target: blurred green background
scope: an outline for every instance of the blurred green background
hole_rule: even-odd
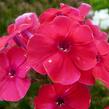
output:
[[[6,34],[6,30],[7,26],[13,22],[16,17],[26,12],[37,12],[38,15],[46,9],[52,7],[59,7],[59,3],[62,2],[76,7],[77,5],[78,7],[81,2],[85,2],[91,4],[93,8],[93,12],[97,11],[95,10],[108,9],[109,11],[109,0],[0,0],[0,36],[4,35]],[[33,109],[33,101],[35,94],[36,96],[37,91],[41,85],[42,84],[45,82],[45,83],[49,83],[48,82],[46,78],[48,77],[43,77],[37,74],[34,74],[33,78],[36,79],[37,77],[37,81],[38,82],[34,81],[26,97],[20,101],[15,103],[4,102],[0,102],[0,109]],[[91,87],[92,101],[90,109],[104,109],[105,106],[109,105],[109,90],[104,87],[100,82],[97,82],[95,86],[92,89]],[[104,30],[108,32],[109,29],[108,28]],[[41,81],[38,81],[39,80]]]

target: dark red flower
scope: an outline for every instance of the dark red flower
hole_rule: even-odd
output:
[[[59,84],[47,85],[43,86],[39,91],[38,97],[37,95],[35,98],[35,102],[34,100],[35,108],[36,109],[88,109],[90,104],[91,100],[90,96],[89,91],[86,86],[85,86],[81,84],[77,83],[69,86],[64,86]]]

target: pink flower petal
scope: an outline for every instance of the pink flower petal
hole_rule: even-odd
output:
[[[88,4],[84,3],[82,3],[79,8],[81,16],[85,17],[89,12],[91,8],[92,7]]]
[[[93,43],[91,43],[86,45],[80,46],[75,46],[74,50],[73,48],[72,59],[76,65],[76,66],[82,70],[88,70],[92,68],[96,65],[97,61],[96,63],[96,49]]]
[[[30,87],[31,83],[31,81],[27,78],[22,78],[24,79],[18,78],[16,78],[16,84],[15,84],[19,94],[20,98],[17,99],[22,99],[26,94]],[[14,93],[14,92],[13,91],[13,93]]]
[[[58,34],[58,37],[62,36],[66,37],[68,34],[72,25],[72,19],[68,18],[70,17],[63,16],[59,16],[57,17],[53,20],[54,32]],[[63,24],[63,22],[64,22],[64,23]]]
[[[23,98],[27,92],[30,86],[30,81],[28,79],[24,79],[12,78],[14,79],[11,78],[6,80],[5,79],[5,83],[4,81],[2,87],[0,91],[1,92],[0,95],[1,98],[6,101],[17,101]]]
[[[13,47],[8,51],[8,55],[7,53],[11,66],[17,67],[21,65],[21,64],[25,62],[27,57],[26,56],[26,52],[21,48],[17,47]]]
[[[54,109],[55,106],[56,108],[55,104],[52,103],[55,101],[55,97],[56,95],[55,90],[52,86],[46,85],[42,87],[39,91],[39,97],[36,97],[34,102],[35,102],[36,107],[42,109],[52,109],[53,108]],[[45,94],[46,91],[47,94]],[[44,98],[44,99],[43,100],[43,98]],[[42,104],[42,102],[43,102],[43,103]]]
[[[91,96],[90,98],[89,90],[84,86],[80,84],[75,85],[73,86],[65,97],[66,101],[66,103],[70,106],[75,109],[88,109],[90,104]]]
[[[53,86],[58,97],[59,96],[66,94],[72,87],[72,85],[68,85],[56,84],[57,83],[53,84]],[[57,91],[57,89],[58,89],[58,90]]]
[[[54,8],[51,8],[42,13],[39,17],[40,22],[42,23],[46,23],[53,20],[54,16],[55,17],[59,10]]]
[[[108,87],[109,87],[109,60],[108,62],[109,58],[109,54],[102,56],[101,55],[101,60],[96,66],[96,68],[95,66],[93,70],[93,74],[95,78],[96,79],[97,79],[101,81]]]
[[[86,85],[94,85],[95,81],[95,79],[92,73],[92,70],[88,70],[90,71],[81,71],[81,76],[79,82]]]
[[[34,13],[26,13],[22,15],[17,18],[16,19],[15,23],[16,29],[21,30],[21,31],[27,29],[25,28],[30,28],[30,27],[35,25],[36,27],[36,25],[39,26],[39,21],[37,15]]]
[[[58,53],[49,58],[44,62],[44,65],[45,69],[49,76],[52,80],[53,81],[57,83],[65,84],[68,85],[66,84],[71,84],[79,80],[80,76],[80,73],[73,64],[71,60],[66,57],[62,56],[62,55]]]
[[[3,85],[2,89],[4,89],[2,93],[0,95],[3,99],[3,100],[8,101],[15,101],[19,100],[20,96],[15,84],[15,81],[11,80],[13,81],[7,80],[9,81],[5,81],[7,82]]]
[[[4,51],[8,51],[7,50],[15,45],[14,41],[12,40],[10,36],[4,36],[0,37],[0,52]]]
[[[43,66],[42,65],[44,60],[48,58],[50,56],[55,52],[54,46],[54,42],[53,39],[46,37],[37,35],[37,36],[31,38],[30,42],[28,46],[28,52],[29,58],[28,56],[28,61],[30,64],[31,65],[32,65],[35,70],[36,68],[36,71],[40,71],[40,73],[45,74],[45,72],[43,72],[44,70],[41,71],[41,70]]]
[[[0,82],[2,82],[4,82],[6,75],[8,75],[7,70],[8,72],[9,66],[9,62],[7,56],[6,58],[6,54],[2,53],[0,53]],[[0,84],[0,88],[1,86],[2,83]]]
[[[96,41],[95,44],[96,42],[96,46],[98,51],[100,55],[107,55],[105,54],[109,53],[109,44],[105,41]]]
[[[86,25],[81,25],[77,27],[72,29],[72,39],[75,44],[78,44],[76,43],[81,44],[86,44],[92,41],[93,41],[93,34],[90,28]]]
[[[30,66],[27,62],[24,62],[22,65],[17,68],[16,73],[17,71],[17,76],[21,78],[25,78],[27,75],[31,67]]]
[[[106,32],[102,32],[99,27],[99,26],[93,24],[91,20],[89,19],[87,20],[86,20],[85,24],[89,26],[91,29],[93,33],[95,39],[101,41],[99,40],[107,41],[108,40],[107,33]]]
[[[109,77],[109,73],[102,64],[100,64],[96,65],[96,66],[93,70],[93,74],[96,80],[97,79],[101,81],[105,84],[108,85],[107,87],[109,87]]]

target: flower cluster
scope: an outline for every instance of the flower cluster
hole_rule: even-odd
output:
[[[96,80],[102,81],[106,87],[109,87],[109,48],[107,34],[101,31],[99,27],[93,24],[92,22],[87,16],[91,8],[91,6],[87,4],[83,3],[77,8],[72,7],[65,4],[61,3],[59,9],[51,8],[42,13],[39,17],[34,13],[26,13],[18,17],[13,24],[9,25],[7,29],[8,34],[5,36],[0,38],[0,100],[11,101],[17,101],[23,98],[26,94],[31,84],[31,79],[28,74],[30,69],[34,69],[38,73],[42,75],[47,75],[53,83],[46,85],[42,86],[38,94],[35,98],[34,103],[35,109],[88,109],[90,105],[91,99],[89,86],[93,86]]]

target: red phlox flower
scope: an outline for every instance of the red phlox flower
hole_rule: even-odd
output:
[[[90,104],[91,99],[90,96],[89,91],[86,86],[85,86],[81,84],[78,83],[74,84],[70,86],[64,86],[59,84],[47,85],[43,86],[39,91],[39,92],[38,96],[36,96],[34,101],[35,107],[35,109],[88,109]]]

